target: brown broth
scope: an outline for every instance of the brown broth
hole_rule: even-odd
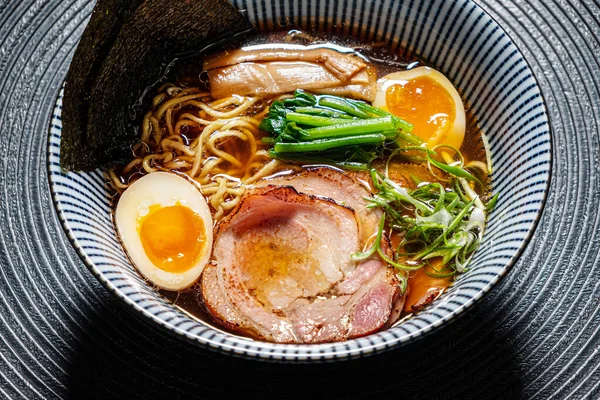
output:
[[[321,44],[325,47],[330,44],[353,48],[370,59],[377,72],[378,77],[394,72],[418,66],[426,65],[423,61],[415,57],[408,59],[402,57],[402,49],[397,53],[391,53],[379,43],[366,43],[350,38],[342,38],[327,34],[309,34],[296,32],[291,42],[299,44]],[[470,106],[465,101],[466,123],[466,131],[461,150],[466,162],[473,161],[487,162],[480,128]],[[211,324],[211,318],[198,299],[199,284],[197,284],[190,289],[179,292],[160,290],[161,294],[169,301],[192,317]],[[411,274],[409,281],[409,289],[408,300],[404,310],[407,315],[416,310],[411,309],[411,304],[417,301],[421,294],[437,290],[435,298],[448,286],[452,283],[452,279],[431,278],[422,271]],[[197,60],[182,68],[176,76],[176,83],[184,87],[200,87],[205,88],[206,79],[201,70],[201,61]],[[269,43],[290,43],[290,32],[281,31],[252,36],[240,44],[245,46]],[[233,140],[221,145],[243,158],[248,152],[247,143],[241,140]],[[182,135],[187,144],[193,141],[201,132],[197,129],[189,128]],[[490,191],[490,183],[489,178],[485,177],[485,193],[480,193],[485,201]],[[125,174],[120,178],[126,183],[135,172],[132,174]],[[404,168],[401,163],[392,162],[392,168],[396,167],[400,169]],[[393,243],[398,243],[401,237],[395,236],[391,238]],[[290,165],[284,165],[281,170],[290,170]],[[189,111],[184,108],[179,113]],[[271,102],[269,98],[264,102]]]

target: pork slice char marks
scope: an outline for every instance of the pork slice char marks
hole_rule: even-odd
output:
[[[298,183],[293,179],[286,179],[287,186],[270,185],[249,190],[238,207],[218,226],[213,253],[216,263],[207,266],[202,277],[202,296],[208,311],[216,321],[229,329],[261,339],[285,343],[313,343],[346,340],[376,331],[394,322],[404,301],[394,271],[377,258],[356,262],[349,256],[365,245],[362,230],[374,232],[379,219],[327,198],[300,192],[302,186],[313,180],[316,186],[322,180],[334,179],[336,173],[343,184],[328,193],[351,204],[368,193],[356,183],[337,171],[330,172],[323,170],[300,175]],[[362,196],[348,199],[349,192],[356,195],[356,188],[362,189]],[[350,182],[355,188],[347,188]]]
[[[376,232],[382,213],[380,209],[367,208],[368,203],[365,198],[371,195],[364,185],[346,173],[340,172],[335,169],[324,167],[305,168],[298,174],[286,176],[281,176],[257,182],[253,187],[263,187],[271,185],[288,185],[292,186],[299,192],[317,196],[323,198],[333,199],[340,204],[351,208],[355,211],[360,231],[361,238],[365,243]]]

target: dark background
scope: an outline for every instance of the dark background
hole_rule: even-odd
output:
[[[48,119],[75,45],[94,4],[89,1],[0,1],[0,398],[246,398],[356,399],[361,398],[600,398],[600,234],[599,135],[600,125],[600,4],[596,1],[542,0],[478,1],[507,30],[529,62],[542,89],[551,120],[554,145],[553,178],[546,208],[531,244],[507,277],[466,315],[433,334],[394,351],[362,360],[322,365],[285,365],[241,360],[197,348],[165,334],[128,311],[99,284],[78,258],[65,236],[52,205],[45,166]]]

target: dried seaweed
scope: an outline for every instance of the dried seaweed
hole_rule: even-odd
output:
[[[251,30],[251,26],[242,14],[224,0],[100,0],[95,8],[87,28],[75,53],[66,81],[62,112],[63,128],[61,143],[61,167],[71,170],[92,170],[118,160],[130,157],[130,146],[138,139],[138,128],[141,121],[146,92],[163,78],[176,60],[192,55],[196,55]]]

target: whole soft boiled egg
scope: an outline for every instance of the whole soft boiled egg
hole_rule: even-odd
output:
[[[440,72],[429,67],[419,67],[413,69],[392,73],[383,77],[378,80],[376,96],[372,104],[376,107],[383,109],[407,121],[413,125],[413,133],[426,142],[428,149],[443,144],[459,149],[463,141],[465,132],[465,110],[460,95],[450,81]]]
[[[209,259],[212,248],[212,218],[208,205],[198,189],[184,178],[175,174],[166,172],[154,172],[143,177],[131,184],[122,195],[116,207],[115,222],[121,241],[131,260],[140,273],[158,287],[170,290],[180,290],[189,287],[198,279]]]

